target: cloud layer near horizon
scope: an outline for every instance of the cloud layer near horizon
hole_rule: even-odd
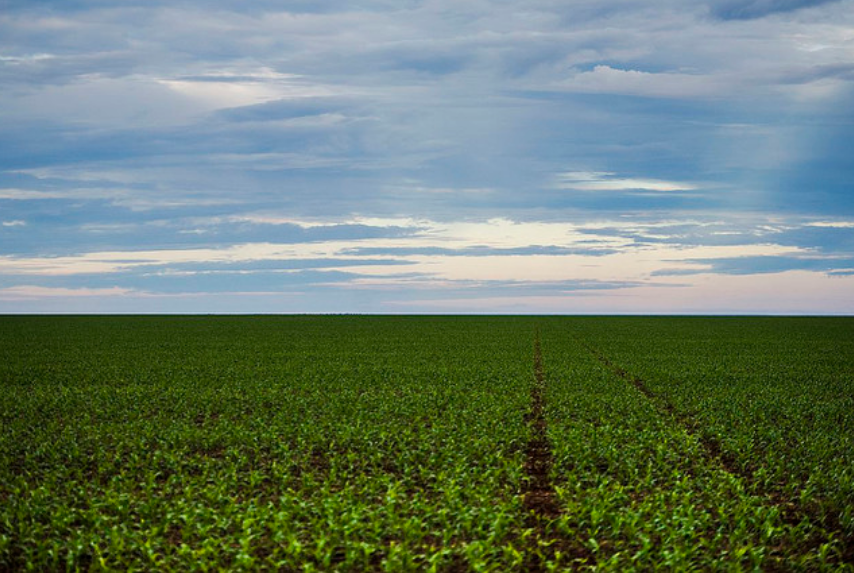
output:
[[[854,138],[854,1],[656,2],[612,1],[451,2],[277,3],[80,2],[7,2],[0,23],[0,312],[695,312],[854,313],[854,169],[848,157]]]

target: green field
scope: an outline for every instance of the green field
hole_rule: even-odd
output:
[[[854,318],[416,317],[9,317],[0,318],[0,570],[175,570],[390,571],[639,570],[854,570]]]

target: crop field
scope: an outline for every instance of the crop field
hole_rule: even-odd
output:
[[[305,316],[179,317],[6,317],[0,317],[0,570],[495,571],[601,570],[854,570],[854,318],[453,317]]]

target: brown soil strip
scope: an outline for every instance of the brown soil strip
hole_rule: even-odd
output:
[[[722,450],[720,443],[715,439],[696,431],[696,423],[690,417],[680,413],[664,398],[652,392],[644,380],[628,372],[614,363],[597,349],[582,342],[580,343],[602,364],[618,376],[631,384],[639,391],[661,412],[676,420],[687,433],[695,438],[702,447],[707,459],[718,464],[720,468],[742,480],[744,483],[753,485],[755,491],[767,499],[769,504],[779,509],[783,521],[790,525],[796,525],[806,518],[821,525],[831,532],[840,533],[843,529],[836,514],[829,515],[817,508],[804,507],[794,500],[788,499],[776,491],[765,491],[754,482],[753,469],[737,462],[734,455]],[[854,563],[854,545],[850,539],[843,539],[841,561],[847,564]],[[813,539],[807,542],[817,546],[825,540]]]
[[[552,448],[547,435],[547,423],[545,413],[545,382],[539,336],[537,331],[534,343],[534,383],[531,389],[531,412],[526,416],[531,432],[526,448],[525,472],[526,476],[523,503],[526,518],[525,525],[533,530],[532,543],[524,565],[526,571],[546,571],[545,556],[538,545],[540,541],[548,539],[547,523],[561,515],[555,490],[550,478],[550,474],[553,462]],[[549,548],[553,548],[556,540],[550,540]]]
[[[531,436],[526,447],[525,473],[528,478],[524,499],[524,507],[527,514],[539,517],[553,518],[558,516],[560,512],[556,499],[556,494],[550,479],[550,475],[553,459],[551,445],[548,439],[545,412],[545,382],[539,338],[537,333],[534,346],[534,370],[535,380],[531,390],[531,410],[528,416],[528,422],[531,429]]]

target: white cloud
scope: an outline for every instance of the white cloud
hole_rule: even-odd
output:
[[[813,227],[828,228],[838,228],[842,229],[849,228],[854,228],[854,221],[815,221],[806,223],[805,222],[805,226]]]
[[[279,73],[269,68],[251,69],[243,70],[221,70],[207,73],[199,77],[185,78],[164,78],[156,81],[171,90],[194,101],[205,109],[210,110],[252,105],[283,99],[293,99],[327,97],[340,94],[342,90],[336,90],[328,86],[312,84],[298,75]]]
[[[83,187],[48,190],[42,190],[11,188],[0,188],[0,199],[19,201],[31,201],[65,199],[105,199],[118,201],[123,199],[132,200],[128,197],[133,193],[128,189],[121,188]]]
[[[239,265],[262,261],[330,260],[328,270],[353,271],[348,265],[336,265],[334,261],[404,261],[406,272],[420,274],[423,280],[457,283],[461,281],[511,281],[532,282],[578,280],[619,281],[648,281],[661,269],[701,271],[711,267],[692,261],[708,259],[757,256],[791,256],[808,252],[799,248],[771,243],[689,247],[676,244],[637,244],[633,238],[620,236],[619,230],[607,235],[592,235],[583,231],[592,228],[591,223],[547,222],[520,222],[499,218],[482,221],[457,221],[443,222],[415,219],[356,218],[331,222],[247,216],[241,220],[264,224],[296,224],[308,229],[345,224],[358,224],[380,228],[403,227],[411,230],[406,236],[389,238],[341,239],[290,244],[250,243],[214,248],[105,251],[58,257],[0,257],[0,273],[13,276],[62,276],[117,273],[150,267],[175,267],[180,273],[181,265]],[[378,264],[359,264],[358,273],[363,276],[397,281],[401,266]],[[539,247],[566,249],[564,254],[536,254]],[[501,249],[526,249],[534,249],[523,256],[503,253]],[[459,251],[450,257],[443,249]],[[644,237],[654,236],[648,227]],[[465,249],[478,249],[476,256]]]
[[[440,293],[443,289],[464,290],[490,289],[497,281],[550,289],[555,295],[536,298],[522,297],[517,304],[546,312],[569,308],[602,310],[605,300],[620,300],[609,311],[681,311],[691,304],[714,311],[715,305],[704,307],[697,297],[714,288],[743,289],[730,291],[737,310],[744,300],[755,300],[756,284],[769,285],[767,276],[749,280],[722,278],[713,271],[714,264],[695,261],[766,256],[820,256],[809,250],[770,242],[716,246],[691,246],[669,243],[636,243],[631,235],[651,236],[657,228],[661,237],[670,237],[667,227],[704,226],[714,229],[721,222],[663,221],[653,222],[610,220],[582,222],[515,221],[501,218],[477,221],[437,221],[407,218],[356,218],[322,221],[250,216],[227,218],[220,221],[250,221],[260,224],[296,224],[308,229],[350,224],[409,228],[413,232],[404,237],[317,241],[293,244],[249,243],[220,248],[101,251],[61,257],[0,257],[0,272],[8,278],[53,277],[93,274],[107,275],[135,270],[166,279],[177,276],[228,273],[250,275],[259,271],[254,267],[240,268],[261,261],[289,263],[281,272],[293,272],[289,264],[303,260],[328,260],[325,271],[356,272],[358,277],[346,282],[329,282],[326,287],[395,292],[408,291],[429,292],[435,303],[424,302],[424,308],[457,308],[452,300],[443,306]],[[69,297],[156,297],[160,294],[123,289],[71,289],[25,286],[0,290],[0,300],[30,300]],[[813,276],[825,273],[779,274],[772,275],[780,282],[794,276],[805,285],[815,285],[838,302],[841,295],[837,285]],[[583,294],[561,293],[561,284],[577,281],[627,286],[601,291],[585,290]],[[543,246],[567,248],[567,253],[510,255],[500,249]],[[485,295],[482,308],[508,312],[510,307],[495,306],[509,299]],[[335,261],[405,261],[406,267],[383,264],[335,265]],[[594,306],[565,306],[564,302],[581,297]],[[691,271],[690,275],[658,276],[659,271]],[[724,308],[723,294],[708,299]],[[429,248],[459,250],[453,256]],[[466,254],[467,247],[481,250],[478,255]],[[770,304],[757,306],[757,312],[773,308]],[[589,234],[598,228],[608,234]],[[234,264],[234,268],[221,268],[222,264]],[[656,303],[656,297],[669,303]],[[594,255],[590,248],[602,250]],[[668,295],[662,297],[663,284]],[[360,254],[360,246],[369,250]]]
[[[77,187],[44,191],[40,190],[9,188],[0,188],[0,200],[27,201],[72,200],[105,200],[114,205],[121,206],[134,211],[143,211],[155,209],[195,206],[225,205],[239,203],[236,198],[208,196],[180,196],[161,193],[154,191],[144,192],[127,188]]]
[[[671,181],[656,179],[616,177],[614,173],[606,172],[570,171],[557,174],[554,187],[561,189],[571,189],[585,191],[627,191],[632,190],[662,192],[691,191],[699,189],[698,184],[683,182]]]
[[[223,221],[264,225],[294,225],[306,229],[326,227],[334,227],[342,225],[362,225],[381,228],[400,227],[408,227],[412,228],[430,224],[429,221],[409,218],[351,217],[346,217],[337,219],[323,218],[314,219],[299,218],[263,213],[248,213],[232,216],[201,220],[199,222],[215,223]]]
[[[0,55],[0,62],[13,65],[21,65],[55,59],[57,56],[45,53],[36,53],[34,54],[30,54],[19,56],[8,56]]]
[[[22,220],[10,220],[8,221],[2,221],[2,223],[0,223],[4,227],[22,227],[27,225],[26,221]]]
[[[438,187],[413,184],[404,184],[402,185],[389,186],[385,189],[396,193],[407,194],[426,194],[449,195],[484,195],[496,192],[495,188],[485,187]]]
[[[590,71],[577,72],[571,77],[556,84],[558,88],[568,91],[590,93],[609,93],[661,98],[691,98],[716,96],[729,89],[729,83],[714,75],[665,72],[654,73],[630,69],[620,69],[605,65],[597,65]]]
[[[68,298],[91,297],[123,297],[134,293],[135,291],[128,289],[116,287],[106,288],[64,288],[46,287],[30,285],[19,285],[21,286],[8,287],[0,289],[0,300],[8,301],[47,298]]]
[[[61,198],[65,196],[62,192],[32,190],[12,188],[2,188],[0,191],[0,199],[11,200],[29,200],[52,199]]]
[[[28,90],[13,98],[0,96],[3,106],[0,116],[30,119],[53,119],[90,125],[147,127],[184,123],[202,113],[197,103],[160,84],[152,78],[138,75],[130,75],[118,78],[94,74],[79,75],[68,83],[42,86],[34,90]]]

